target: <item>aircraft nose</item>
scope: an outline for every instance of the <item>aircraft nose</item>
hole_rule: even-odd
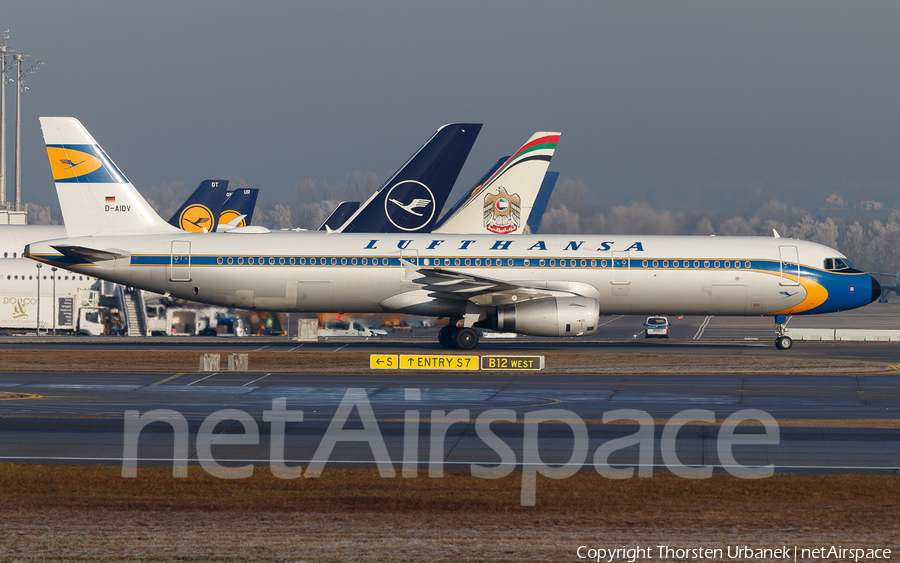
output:
[[[872,283],[872,293],[870,302],[874,302],[881,296],[882,290],[881,284],[877,280],[877,279],[870,275]]]

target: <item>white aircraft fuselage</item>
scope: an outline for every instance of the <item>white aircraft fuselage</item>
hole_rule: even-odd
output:
[[[825,258],[844,257],[835,250],[816,243],[785,238],[603,235],[446,235],[342,234],[282,232],[250,232],[239,228],[229,233],[132,235],[59,239],[29,245],[28,257],[75,271],[155,292],[222,306],[286,311],[368,313],[395,311],[425,315],[458,317],[476,308],[489,313],[496,305],[551,295],[578,295],[599,300],[599,314],[783,315],[833,312],[867,305],[881,290],[870,274],[855,270],[825,271]],[[102,258],[60,254],[53,246],[104,250]]]
[[[775,315],[777,348],[790,349],[792,340],[785,333],[786,315],[834,312],[863,306],[878,298],[882,290],[872,275],[852,269],[839,251],[814,243],[774,237],[641,236],[623,235],[508,235],[505,230],[514,214],[515,200],[506,190],[482,206],[504,214],[492,234],[409,233],[420,229],[411,222],[393,221],[390,235],[354,232],[324,233],[271,232],[259,227],[242,227],[223,233],[193,234],[178,230],[161,219],[76,118],[42,116],[41,123],[68,237],[28,245],[25,256],[81,273],[159,293],[229,307],[285,311],[365,313],[395,312],[451,318],[437,338],[446,348],[471,349],[478,344],[477,327],[541,336],[577,336],[595,334],[601,314]],[[400,170],[408,170],[383,196],[388,199],[406,188],[403,206],[430,191],[426,184],[445,183],[441,152],[422,149]],[[454,155],[468,154],[477,124],[457,124],[437,130]],[[549,142],[534,145],[549,153]],[[550,156],[540,153],[541,163]]]

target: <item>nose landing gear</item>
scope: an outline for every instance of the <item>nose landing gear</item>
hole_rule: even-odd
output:
[[[793,341],[790,337],[786,335],[786,325],[789,320],[786,315],[775,315],[775,321],[776,339],[775,344],[777,349],[782,350],[787,350],[792,349]]]
[[[775,339],[776,348],[780,350],[788,350],[792,347],[793,343],[792,339],[787,336],[781,336]]]

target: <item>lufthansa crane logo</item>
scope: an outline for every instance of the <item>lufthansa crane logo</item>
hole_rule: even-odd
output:
[[[186,207],[181,213],[179,217],[179,228],[186,231],[193,232],[208,232],[212,229],[213,223],[213,214],[209,208],[201,204],[193,204]]]
[[[435,213],[435,199],[431,190],[420,182],[413,180],[407,180],[394,185],[388,192],[385,199],[385,213],[391,223],[400,230],[407,231],[416,231],[428,225]]]
[[[517,194],[509,194],[504,187],[499,187],[497,193],[485,195],[483,211],[484,219],[484,227],[489,231],[500,234],[506,234],[514,232],[519,228],[521,211],[521,197]]]

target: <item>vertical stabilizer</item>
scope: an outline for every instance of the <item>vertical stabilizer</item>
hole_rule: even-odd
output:
[[[475,123],[456,123],[443,126],[371,197],[345,222],[339,231],[346,232],[378,232],[391,233],[414,232],[430,232],[437,220],[483,124]]]
[[[472,187],[464,193],[454,206],[449,209],[441,218],[435,226],[434,232],[439,232],[439,230],[448,219],[452,217],[472,200],[481,191],[485,184],[505,162],[512,158],[508,155],[498,159]],[[482,227],[480,223],[474,223],[471,225],[472,233],[478,233],[482,232]]]
[[[228,180],[204,180],[183,205],[175,213],[169,220],[169,224],[186,231],[193,232],[215,232],[227,193]]]
[[[526,222],[528,229],[528,234],[538,234],[543,215],[549,203],[550,198],[559,176],[559,172],[547,172],[542,183],[529,216]]]
[[[500,166],[483,184],[471,191],[464,203],[456,208],[452,215],[448,215],[433,232],[446,233],[479,233],[520,234],[525,231],[526,223],[536,199],[560,137],[559,132],[536,132],[525,144]]]
[[[259,188],[240,188],[227,193],[219,219],[219,228],[216,230],[223,231],[233,228],[246,226],[251,224],[259,192]]]
[[[159,216],[126,178],[78,120],[70,117],[41,117],[40,121],[68,237],[100,235],[170,233],[179,231]]]

